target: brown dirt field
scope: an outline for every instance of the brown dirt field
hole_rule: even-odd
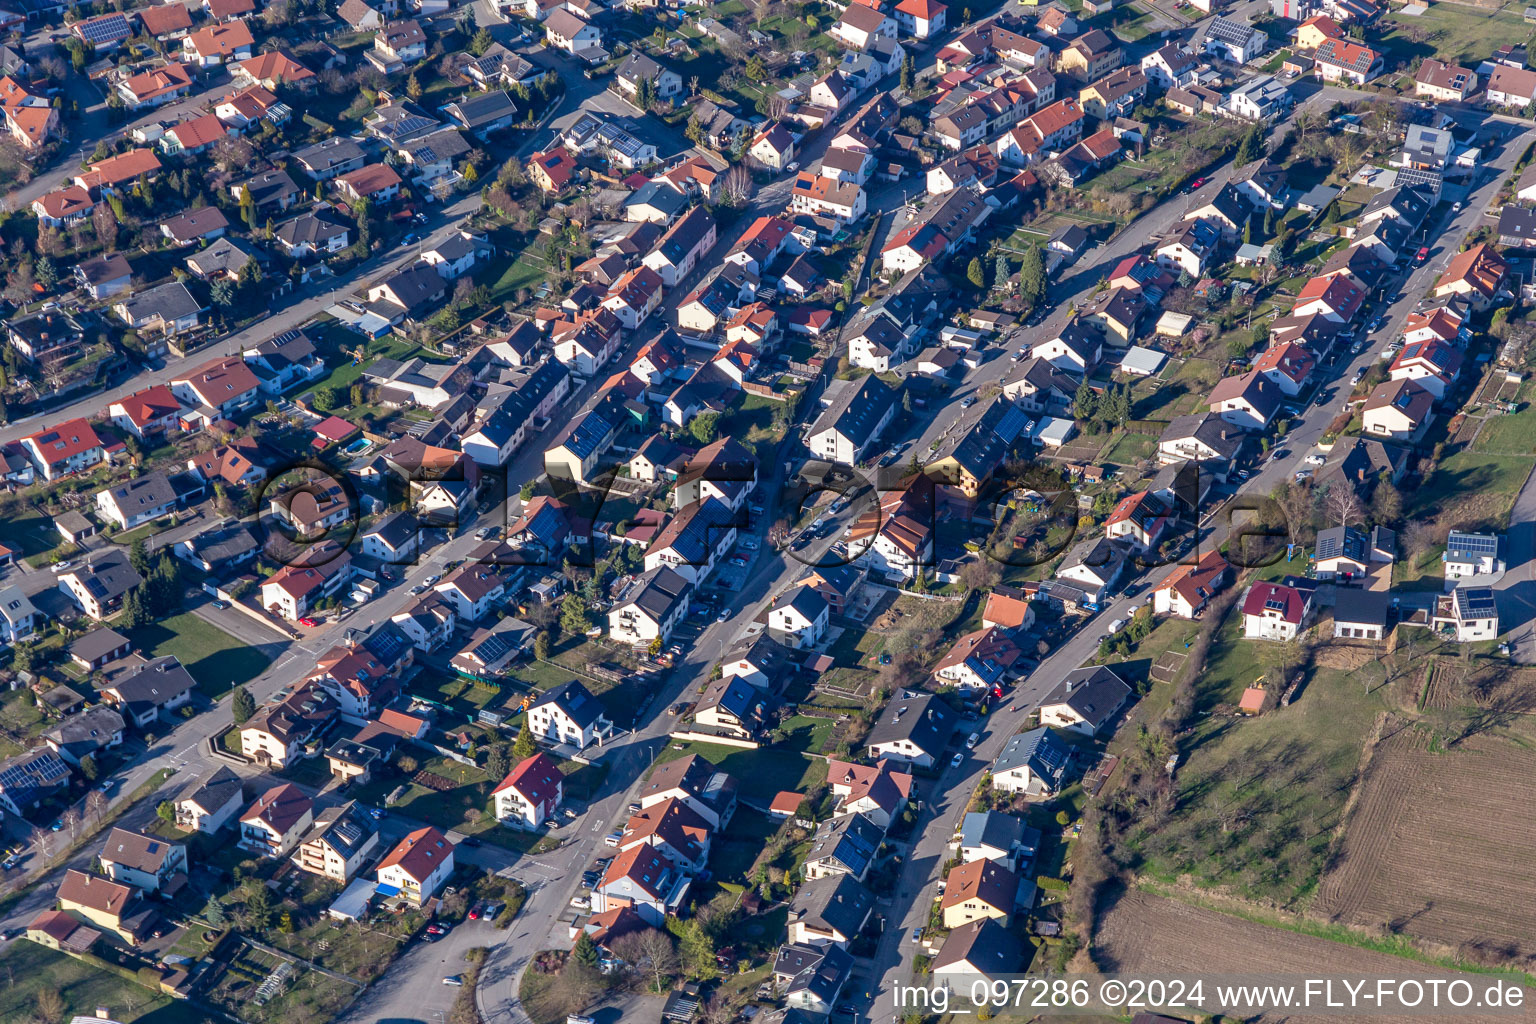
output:
[[[1313,654],[1314,661],[1318,666],[1348,672],[1357,670],[1366,664],[1380,660],[1380,650],[1373,646],[1362,645],[1356,646],[1340,641],[1335,641],[1315,648]],[[1331,635],[1332,626],[1330,621],[1327,635]]]
[[[1432,751],[1426,731],[1403,728],[1378,744],[1359,788],[1336,862],[1323,882],[1314,911],[1337,921],[1371,927],[1387,926],[1474,962],[1514,964],[1528,969],[1536,960],[1536,859],[1531,858],[1530,837],[1536,830],[1536,806],[1521,797],[1536,772],[1536,750],[1493,735],[1476,736],[1450,751]]]
[[[1118,899],[1099,919],[1093,954],[1101,969],[1148,977],[1173,978],[1192,974],[1290,974],[1299,978],[1333,975],[1406,978],[1444,975],[1443,969],[1381,953],[1247,921],[1151,894],[1131,891]],[[1388,1016],[1300,1016],[1266,1015],[1258,1019],[1271,1021],[1327,1019],[1332,1024],[1381,1024]],[[1458,1024],[1507,1024],[1514,1020],[1531,1020],[1532,1013],[1511,1016],[1475,1015],[1449,1017]],[[1536,992],[1530,992],[1525,1003],[1529,1005]]]

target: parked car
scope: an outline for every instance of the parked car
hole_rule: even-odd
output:
[[[980,738],[979,732],[972,732],[967,739],[965,745],[968,750],[973,750],[979,742]]]
[[[298,620],[299,625],[312,628],[318,625],[317,621],[311,617],[303,617]]]
[[[918,943],[921,941],[922,933],[922,928],[914,928],[911,934],[911,942]]]
[[[617,848],[622,840],[623,834],[621,831],[616,831],[605,836],[603,841],[605,846]]]
[[[716,616],[716,621],[720,623],[727,622],[731,616],[731,610],[728,608],[723,610]]]
[[[1310,454],[1305,460],[1305,464],[1313,466],[1323,466],[1326,462],[1326,457],[1319,453]]]
[[[957,752],[951,760],[951,767],[958,768],[963,764],[964,756],[962,752]]]
[[[433,574],[426,577],[423,582],[429,586],[434,585],[441,580],[440,575]]]
[[[457,987],[462,987],[463,983],[462,977],[458,975],[446,976],[442,979],[442,984]]]

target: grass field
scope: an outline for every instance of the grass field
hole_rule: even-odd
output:
[[[657,756],[654,764],[660,764],[695,753],[736,778],[743,794],[752,797],[769,799],[781,790],[795,790],[803,792],[825,781],[827,770],[825,762],[784,747],[768,747],[753,750],[700,742],[670,743]]]
[[[192,613],[183,613],[129,632],[136,647],[152,657],[175,656],[194,678],[200,692],[212,699],[217,699],[235,687],[259,675],[271,661],[266,655]]]
[[[98,1006],[108,1007],[114,1019],[125,1024],[200,1024],[206,1016],[188,1004],[157,993],[68,956],[27,941],[15,941],[0,953],[0,968],[9,980],[0,990],[0,1020],[21,1022],[47,1018],[40,1016],[39,993],[54,992],[61,998],[65,1020],[75,1015],[91,1017]]]
[[[1500,45],[1510,42],[1523,43],[1531,36],[1531,27],[1524,22],[1517,6],[1511,5],[1502,10],[1492,11],[1453,4],[1433,4],[1420,16],[1410,17],[1394,10],[1383,17],[1379,27],[1383,33],[1374,45],[1388,50],[1405,61],[1415,57],[1428,56],[1452,63],[1470,63],[1474,67]]]
[[[1132,835],[1133,866],[1159,879],[1171,880],[1187,874],[1196,884],[1227,887],[1244,896],[1290,906],[1304,903],[1314,893],[1327,859],[1331,831],[1339,824],[1363,746],[1374,730],[1377,715],[1387,707],[1381,690],[1366,696],[1362,684],[1343,671],[1316,668],[1292,705],[1251,719],[1205,714],[1179,746],[1186,759],[1176,778],[1176,809],[1165,823]],[[1197,685],[1196,710],[1203,713],[1238,702],[1244,688],[1297,654],[1293,646],[1241,639],[1239,616],[1234,616],[1212,651]]]
[[[1412,513],[1427,518],[1437,518],[1441,525],[1470,529],[1481,527],[1502,528],[1506,523],[1515,498],[1536,463],[1531,457],[1484,454],[1480,452],[1464,450],[1443,458],[1416,493]]]
[[[1475,451],[1488,454],[1527,456],[1536,456],[1536,408],[1529,407],[1519,413],[1493,416],[1484,424],[1472,446]]]
[[[1150,434],[1126,433],[1117,440],[1102,457],[1103,461],[1119,466],[1129,466],[1141,459],[1148,458],[1156,451],[1158,439]]]

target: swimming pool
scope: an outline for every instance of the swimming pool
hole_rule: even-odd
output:
[[[372,445],[371,441],[365,438],[359,438],[344,448],[343,452],[348,455],[355,456],[360,455],[367,451]]]

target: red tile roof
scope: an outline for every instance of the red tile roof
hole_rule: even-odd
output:
[[[390,867],[399,866],[411,878],[422,881],[429,877],[438,866],[452,856],[454,847],[443,834],[433,827],[427,826],[410,833],[402,839],[378,865],[377,871],[381,872]]]

